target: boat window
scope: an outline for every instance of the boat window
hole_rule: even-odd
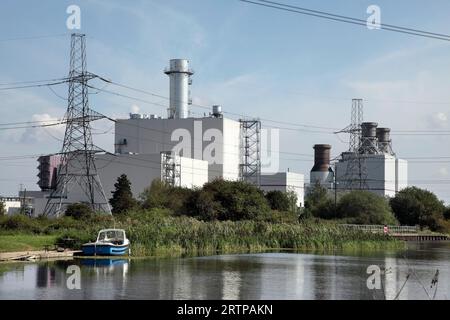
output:
[[[105,231],[100,233],[98,239],[100,241],[120,240],[124,240],[124,231],[110,230],[109,231]]]

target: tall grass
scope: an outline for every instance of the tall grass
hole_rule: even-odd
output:
[[[96,217],[83,221],[77,221],[70,218],[63,218],[55,220],[43,219],[30,219],[23,217],[13,223],[4,219],[0,219],[0,229],[2,233],[29,232],[47,234],[56,234],[60,237],[70,237],[78,240],[75,246],[79,248],[81,244],[94,239],[100,228],[114,227],[125,229],[132,245],[131,249],[134,256],[197,254],[247,252],[261,251],[271,249],[286,249],[301,250],[305,249],[324,250],[330,250],[350,248],[377,248],[398,247],[401,243],[384,236],[356,231],[344,230],[334,223],[315,220],[310,220],[299,223],[272,223],[261,221],[222,221],[204,222],[188,217],[173,217],[166,210],[156,209],[143,212],[134,212],[124,217],[113,220],[107,217]]]

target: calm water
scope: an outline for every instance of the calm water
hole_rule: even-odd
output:
[[[387,299],[394,299],[404,283],[408,273],[414,270],[400,294],[399,299],[428,299],[427,292],[432,298],[436,287],[430,288],[431,281],[437,270],[439,271],[436,299],[447,299],[450,295],[450,243],[435,243],[414,245],[403,251],[348,255],[340,254],[331,255],[299,253],[272,253],[216,256],[188,258],[132,260],[77,260],[36,263],[0,265],[0,299],[384,299],[383,289],[370,291],[367,287],[367,268],[371,265],[386,267],[387,271],[381,282]],[[79,265],[81,272],[81,289],[68,290],[66,281],[70,275],[65,272],[70,265]]]

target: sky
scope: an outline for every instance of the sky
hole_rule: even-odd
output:
[[[313,144],[331,143],[333,158],[348,148],[348,135],[331,133],[350,124],[351,98],[364,98],[364,120],[378,122],[380,126],[392,128],[393,149],[399,157],[409,160],[409,183],[434,192],[450,205],[450,42],[346,24],[260,7],[235,0],[90,0],[76,1],[48,0],[42,1],[2,0],[0,4],[0,84],[23,81],[61,78],[68,74],[70,37],[66,24],[68,5],[78,5],[81,10],[81,32],[87,34],[87,62],[89,71],[117,82],[165,96],[169,95],[169,81],[163,70],[172,58],[188,58],[194,71],[192,93],[194,104],[206,106],[218,104],[227,112],[286,122],[331,128],[326,130],[292,130],[306,127],[262,122],[264,126],[280,126],[281,169],[304,173],[307,180],[313,163]],[[321,0],[282,0],[283,3],[364,19],[368,17],[367,8],[371,5],[380,6],[381,22],[450,35],[450,2],[443,0],[424,1],[414,0],[349,0],[343,1]],[[2,157],[60,152],[64,131],[62,127],[7,130],[0,130],[0,195],[15,195],[19,189],[37,190],[37,159],[21,157],[17,160],[2,160]],[[59,86],[47,87],[0,91],[0,124],[61,118],[66,108],[67,84]],[[91,90],[90,107],[113,118],[126,118],[131,111],[166,116],[165,107]],[[113,123],[103,120],[93,124],[94,140],[98,146],[113,152]],[[166,106],[167,100],[108,85],[105,89]],[[404,135],[409,130],[441,130],[439,135]],[[193,113],[201,116],[206,110],[193,106]],[[104,88],[104,83],[94,79],[94,86]]]

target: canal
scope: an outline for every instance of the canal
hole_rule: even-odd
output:
[[[131,260],[119,259],[86,260],[80,259],[31,263],[0,264],[0,299],[206,299],[363,299],[367,300],[394,299],[447,299],[450,295],[450,242],[438,242],[436,243],[409,243],[407,250],[378,252],[328,253],[311,253],[276,252],[253,254],[223,255],[200,257],[136,259]],[[437,284],[432,285],[432,278],[438,279]]]

